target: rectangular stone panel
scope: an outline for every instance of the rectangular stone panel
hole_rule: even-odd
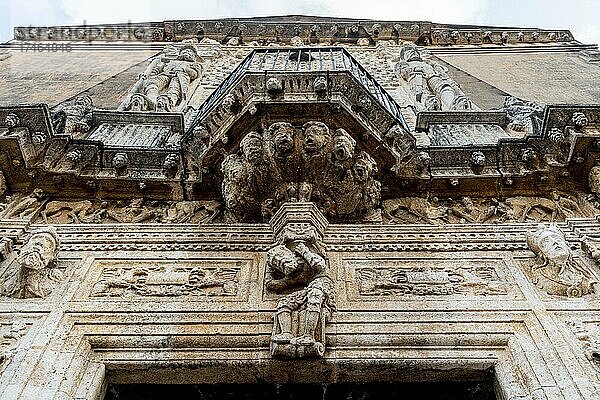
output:
[[[523,297],[514,281],[506,274],[507,268],[505,261],[501,258],[493,259],[470,258],[456,259],[440,257],[406,258],[383,257],[366,259],[346,258],[341,261],[346,279],[346,289],[350,300],[372,301],[389,300],[397,300],[414,301],[419,299],[460,300],[479,300],[486,298],[513,300],[521,300]]]
[[[244,301],[249,297],[246,284],[252,263],[251,259],[236,258],[228,259],[219,259],[203,258],[201,259],[171,260],[157,259],[121,260],[95,260],[92,266],[92,282],[86,297],[97,300],[101,299],[114,300],[119,299],[157,297],[181,300],[187,299],[200,300],[218,299],[228,301]]]

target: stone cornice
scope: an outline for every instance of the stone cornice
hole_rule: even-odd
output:
[[[575,40],[569,30],[548,30],[544,29],[442,24],[425,21],[386,21],[333,18],[323,18],[307,16],[281,16],[283,17],[192,20],[176,20],[160,22],[95,25],[56,26],[48,27],[16,27],[14,31],[14,39],[28,41],[52,40],[80,42],[91,41],[160,42],[180,41],[195,38],[210,38],[225,43],[232,38],[240,38],[244,42],[259,41],[288,43],[292,37],[298,36],[310,43],[340,42],[345,43],[356,43],[361,37],[372,42],[380,40],[400,40],[433,45],[492,44],[546,43],[567,42]]]

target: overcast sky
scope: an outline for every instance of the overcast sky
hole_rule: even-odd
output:
[[[448,0],[444,1],[428,0],[396,0],[388,1],[366,0],[268,0],[252,1],[230,0],[84,0],[0,0],[0,42],[12,39],[14,26],[43,25],[87,24],[162,21],[168,19],[195,19],[295,14],[347,17],[389,20],[422,20],[443,23],[472,24],[559,29],[569,29],[579,41],[586,43],[600,43],[600,0]]]

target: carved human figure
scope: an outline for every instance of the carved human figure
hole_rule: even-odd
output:
[[[157,217],[157,212],[151,209],[144,204],[144,198],[138,198],[132,200],[128,205],[107,210],[106,215],[113,220],[122,223],[140,223],[152,220]]]
[[[13,204],[8,207],[6,213],[5,218],[10,218],[27,219],[32,217],[43,203],[43,199],[44,193],[42,189],[36,188],[31,194],[20,198]]]
[[[55,231],[51,229],[44,229],[33,233],[29,239],[21,248],[15,260],[11,265],[4,278],[2,286],[2,291],[3,295],[19,298],[45,298],[51,293],[56,283],[63,279],[63,274],[55,265],[57,259],[59,243],[58,238]]]
[[[305,174],[305,181],[313,181],[319,177],[325,169],[328,161],[328,152],[331,147],[331,139],[329,128],[323,123],[319,121],[309,121],[302,126],[302,148],[301,157]]]
[[[265,199],[264,193],[269,191],[271,185],[269,181],[270,173],[268,164],[265,157],[264,139],[259,133],[252,131],[245,136],[240,143],[239,153],[228,155],[224,160],[221,166],[223,177],[222,189],[226,210],[226,219],[232,221],[251,221],[256,215],[260,215],[262,201]]]
[[[423,56],[423,53],[419,50],[417,46],[411,43],[406,43],[401,46],[399,61],[395,67],[395,71],[398,77],[406,82],[413,97],[414,104],[419,111],[426,110],[478,110],[478,107],[473,104],[464,93],[456,81],[451,78],[447,73],[447,69],[437,62]]]
[[[382,218],[379,206],[381,195],[381,183],[375,179],[375,174],[379,170],[375,161],[367,152],[359,152],[354,159],[354,164],[352,170],[352,174],[354,178],[354,182],[358,189],[355,193],[356,205],[355,214],[361,218],[365,222],[381,222]]]
[[[527,234],[527,244],[537,257],[531,269],[535,284],[550,294],[572,297],[580,297],[595,291],[594,287],[598,281],[598,276],[590,269],[582,265],[575,260],[563,233],[553,224],[548,227],[541,223],[536,230]]]
[[[279,300],[274,318],[275,329],[271,338],[272,346],[272,356],[299,357],[313,355],[322,356],[324,351],[324,333],[320,324],[324,324],[325,313],[329,313],[335,309],[335,302],[333,281],[327,274],[327,264],[316,232],[313,227],[296,229],[286,227],[286,231],[283,236],[283,242],[275,246],[267,252],[267,270],[266,285],[268,290],[277,293],[283,293],[296,289]],[[293,322],[293,313],[297,313],[300,319],[296,326]]]
[[[333,139],[333,148],[331,158],[334,175],[332,178],[342,182],[346,179],[346,175],[351,171],[355,149],[356,141],[344,129],[340,128],[335,131]]]
[[[56,132],[62,133],[74,136],[78,138],[89,131],[92,121],[92,113],[94,109],[93,101],[91,97],[87,95],[76,96],[74,100],[64,103],[56,107],[52,112],[52,119],[54,128]]]
[[[48,224],[48,218],[54,221],[61,220],[64,213],[68,220],[64,222],[80,223],[84,221],[86,216],[91,213],[93,208],[92,203],[88,200],[84,200],[80,201],[52,201],[47,203],[41,213],[44,223]]]
[[[272,166],[274,170],[275,185],[279,185],[285,182],[293,181],[296,177],[299,168],[297,155],[295,149],[294,127],[289,122],[277,122],[270,125],[267,131],[270,146],[273,148],[269,151],[272,153],[274,162]]]
[[[194,45],[187,45],[179,49],[172,46],[167,47],[163,53],[151,61],[144,73],[140,74],[138,81],[131,90],[129,96],[121,105],[119,109],[138,111],[152,110],[166,112],[180,110],[186,104],[189,94],[189,88],[191,82],[202,77],[202,71],[201,60]]]

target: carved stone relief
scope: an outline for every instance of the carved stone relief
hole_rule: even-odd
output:
[[[33,218],[39,211],[45,201],[44,197],[45,197],[43,190],[39,189],[34,189],[33,192],[28,195],[18,195],[12,196],[10,204],[5,209],[2,215],[3,218],[16,219],[25,219],[25,220]]]
[[[409,197],[384,200],[382,204],[383,208],[383,218],[385,223],[399,223],[403,224],[418,223],[434,224],[487,223],[550,222],[564,222],[567,218],[582,217],[590,217],[599,211],[580,193],[577,197],[554,191],[550,197],[538,197],[518,196],[500,200],[492,198],[480,198],[464,197],[459,200],[432,198],[428,200],[420,197]]]
[[[516,136],[533,135],[540,135],[543,122],[543,116],[544,108],[533,102],[526,101],[510,96],[505,98],[503,111],[506,111],[508,120],[507,129]]]
[[[536,257],[529,270],[534,284],[549,294],[554,295],[573,297],[578,297],[595,292],[599,277],[595,271],[578,259],[574,258],[573,253],[566,240],[564,235],[556,225],[547,226],[540,224],[537,229],[527,234],[527,244],[534,253]]]
[[[408,301],[427,296],[444,298],[448,296],[453,299],[478,297],[501,296],[515,299],[522,298],[514,284],[506,280],[502,270],[505,266],[501,260],[490,259],[484,260],[462,259],[458,260],[446,259],[406,259],[382,258],[373,260],[345,259],[343,263],[346,272],[349,276],[348,287],[350,298],[361,299],[390,298],[396,300],[400,299]]]
[[[401,45],[399,59],[394,68],[397,78],[404,82],[412,96],[412,102],[417,111],[456,110],[466,110],[475,111],[479,110],[464,93],[457,82],[449,76],[445,67],[430,58],[428,54],[421,50],[415,45],[411,43]]]
[[[378,168],[372,157],[365,152],[355,149],[355,141],[344,129],[338,129],[333,132],[323,122],[311,121],[298,128],[286,122],[273,122],[263,136],[255,131],[249,133],[241,140],[239,153],[226,156],[222,164],[223,181],[222,190],[225,202],[227,219],[231,221],[250,221],[262,218],[267,221],[284,201],[313,201],[329,217],[336,219],[369,222],[381,221],[379,206],[381,185],[375,178]]]
[[[196,223],[200,224],[214,222],[220,216],[221,206],[220,202],[208,200],[204,201],[150,201],[138,198],[130,201],[93,201],[89,200],[71,201],[50,201],[46,203],[38,218],[38,222],[55,224],[76,223],[154,223],[158,222],[175,223]]]
[[[56,285],[64,279],[64,272],[56,266],[59,244],[58,237],[52,228],[45,228],[34,232],[21,248],[15,260],[6,267],[2,279],[2,295],[17,298],[44,298],[50,295]]]
[[[586,323],[578,321],[576,322],[571,321],[567,324],[571,330],[579,341],[583,349],[584,354],[598,373],[600,373],[600,326],[596,323]]]
[[[323,356],[325,349],[325,323],[336,308],[334,283],[330,276],[327,257],[324,250],[323,233],[326,223],[314,224],[314,216],[324,222],[324,218],[311,203],[301,203],[299,208],[288,207],[289,203],[285,203],[272,220],[277,243],[267,252],[265,279],[266,291],[279,295],[271,340],[271,355],[275,357],[296,358],[315,356]]]
[[[182,262],[167,262],[162,260],[157,262],[145,261],[101,263],[101,270],[99,278],[91,290],[90,297],[144,297],[148,296],[171,297],[189,296],[196,297],[216,296],[237,297],[239,293],[240,277],[242,268],[248,268],[247,262],[239,260],[226,261],[222,260],[197,260]]]
[[[181,47],[168,46],[156,57],[151,60],[148,66],[131,89],[127,97],[119,107],[119,110],[168,112],[181,111],[187,105],[191,92],[192,83],[196,84],[203,76],[202,58],[199,56],[197,48],[192,44],[187,44]]]
[[[0,333],[1,340],[0,345],[0,374],[5,370],[12,360],[15,354],[16,350],[19,346],[28,329],[28,325],[22,320],[16,320],[10,325],[2,325]]]
[[[56,133],[69,135],[75,138],[80,138],[84,137],[86,133],[90,131],[92,120],[92,113],[94,109],[92,98],[86,95],[81,95],[56,107],[52,111],[52,124]]]

